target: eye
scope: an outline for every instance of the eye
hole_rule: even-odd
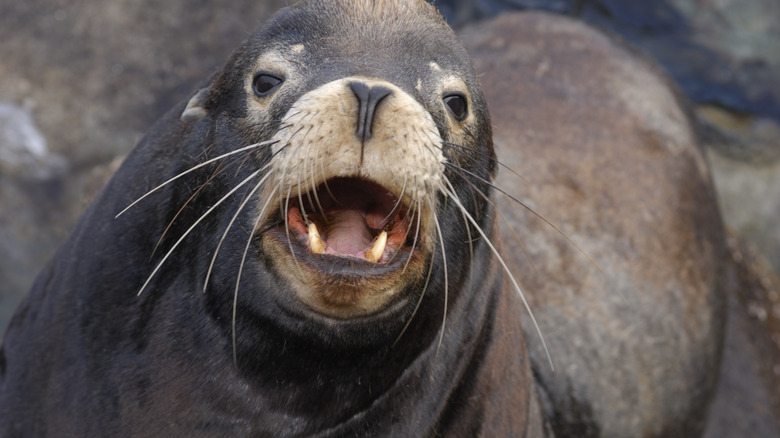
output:
[[[443,99],[445,103],[456,120],[461,121],[465,119],[468,113],[467,102],[465,97],[461,94],[457,93],[446,95]]]
[[[256,95],[260,97],[268,96],[271,92],[277,88],[277,86],[283,82],[283,80],[275,76],[265,73],[261,73],[256,74],[253,79],[253,89]]]

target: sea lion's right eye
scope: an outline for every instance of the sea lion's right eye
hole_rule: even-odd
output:
[[[266,97],[280,85],[284,81],[280,78],[264,72],[260,72],[255,75],[253,79],[253,89],[255,93],[258,97]]]
[[[448,95],[444,96],[443,100],[456,120],[461,121],[465,120],[468,114],[468,107],[466,99],[462,94],[458,93],[453,93]]]

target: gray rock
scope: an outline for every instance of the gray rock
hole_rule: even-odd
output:
[[[50,179],[66,171],[66,161],[62,156],[49,153],[46,140],[34,124],[31,115],[22,108],[0,102],[0,174],[7,178],[15,178],[29,180],[45,180]]]
[[[747,162],[731,159],[718,151],[709,150],[709,158],[713,171],[713,177],[722,211],[726,222],[737,234],[757,247],[773,267],[776,272],[780,272],[780,161],[768,161],[763,163]]]

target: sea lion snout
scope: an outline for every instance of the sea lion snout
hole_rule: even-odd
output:
[[[392,90],[384,86],[378,85],[370,87],[361,81],[353,81],[348,84],[349,88],[353,91],[359,102],[359,107],[356,136],[363,142],[371,138],[371,130],[375,112],[377,107],[384,98],[392,94]]]
[[[432,243],[432,221],[442,183],[444,158],[441,148],[441,138],[431,115],[420,102],[391,82],[375,78],[349,76],[325,84],[300,96],[288,111],[273,139],[274,157],[270,163],[274,184],[267,184],[258,204],[280,206],[261,211],[260,229],[273,229],[263,235],[264,247],[279,272],[291,282],[298,297],[314,310],[333,316],[348,317],[376,312],[385,306],[409,284],[419,279],[421,270],[414,268],[426,259]]]

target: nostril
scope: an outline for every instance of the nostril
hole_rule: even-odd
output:
[[[350,88],[358,99],[359,106],[356,135],[363,141],[370,139],[372,126],[377,107],[384,98],[392,94],[392,90],[383,86],[369,86],[362,82],[349,82]]]

